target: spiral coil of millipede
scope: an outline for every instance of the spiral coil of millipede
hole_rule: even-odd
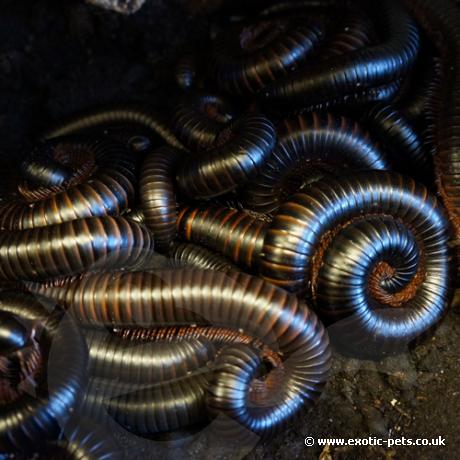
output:
[[[0,197],[0,454],[32,455],[36,458],[124,458],[104,423],[108,417],[129,432],[147,437],[205,426],[221,416],[265,438],[286,427],[296,415],[317,400],[328,378],[332,351],[325,326],[333,326],[331,339],[337,350],[372,359],[405,351],[430,335],[448,311],[456,285],[460,235],[460,125],[460,27],[460,10],[447,0],[383,0],[369,8],[365,2],[279,1],[217,25],[206,52],[194,50],[178,59],[175,77],[177,98],[171,105],[167,122],[147,110],[127,106],[100,108],[59,122],[45,133],[20,164],[21,179],[14,192]]]

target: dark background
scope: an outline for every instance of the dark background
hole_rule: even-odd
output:
[[[15,183],[14,165],[27,152],[37,134],[49,123],[63,115],[102,103],[132,101],[141,101],[164,115],[167,102],[178,92],[173,85],[172,69],[176,56],[187,47],[204,40],[218,1],[149,0],[142,10],[134,16],[126,17],[92,7],[78,1],[47,0],[33,1],[2,0],[0,18],[0,156],[1,191]],[[126,448],[128,458],[188,458],[192,459],[213,458],[286,459],[412,459],[457,458],[460,445],[459,423],[460,403],[460,310],[454,307],[433,338],[410,353],[378,363],[345,358],[335,351],[332,378],[315,409],[306,412],[282,433],[250,451],[236,439],[225,442],[206,431],[175,440],[143,441],[133,436],[120,436],[120,444]],[[366,437],[370,435],[384,437],[430,437],[445,436],[446,448],[332,448],[304,447],[304,437]]]

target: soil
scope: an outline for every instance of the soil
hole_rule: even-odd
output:
[[[126,17],[75,1],[48,0],[32,1],[3,0],[0,21],[0,129],[2,141],[0,155],[1,188],[15,180],[14,165],[28,149],[36,134],[45,126],[61,116],[87,107],[109,102],[140,101],[165,114],[165,105],[177,92],[172,83],[171,72],[175,57],[189,45],[200,42],[207,34],[210,12],[202,7],[206,2],[193,2],[201,8],[192,8],[188,0],[150,0],[138,14]],[[460,307],[453,307],[433,337],[415,349],[397,357],[390,357],[378,363],[346,357],[335,349],[331,378],[319,402],[312,410],[306,411],[283,432],[262,443],[255,438],[241,440],[238,435],[216,439],[210,428],[179,438],[159,441],[145,440],[124,434],[118,435],[120,445],[130,459],[176,458],[197,459],[207,458],[238,459],[349,459],[456,459],[460,445],[460,385]],[[303,439],[308,436],[319,438],[331,437],[350,438],[374,436],[379,437],[434,438],[439,435],[446,439],[446,447],[306,447]]]

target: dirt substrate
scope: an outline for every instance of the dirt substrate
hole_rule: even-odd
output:
[[[74,1],[29,1],[3,0],[0,21],[0,116],[1,146],[0,155],[1,189],[15,179],[11,166],[26,152],[35,133],[61,115],[96,104],[133,100],[144,102],[161,112],[176,91],[171,84],[171,66],[177,53],[191,43],[200,41],[206,34],[208,13],[196,15],[187,0],[150,0],[141,12],[131,17],[124,17]],[[414,350],[396,358],[388,358],[380,363],[346,358],[335,352],[331,379],[319,403],[310,411],[305,413],[281,434],[257,446],[254,438],[240,440],[236,434],[226,439],[213,437],[212,427],[181,438],[161,441],[143,440],[122,433],[118,436],[130,459],[222,458],[275,459],[415,459],[458,459],[460,414],[460,309],[453,308],[433,338]],[[305,447],[304,437],[370,437],[434,438],[440,435],[446,439],[446,448],[399,447],[385,448]]]

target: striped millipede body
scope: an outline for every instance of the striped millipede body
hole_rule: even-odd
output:
[[[367,126],[374,138],[387,148],[391,155],[391,159],[395,169],[405,173],[412,173],[421,178],[426,177],[431,165],[431,159],[424,149],[422,138],[412,124],[401,112],[391,105],[376,105],[366,113],[363,118],[363,123]]]
[[[402,111],[405,116],[413,123],[420,124],[421,119],[426,118],[428,114],[427,113],[432,95],[432,92],[438,93],[441,77],[441,64],[438,56],[434,55],[434,51],[430,49],[429,53],[422,55],[418,63],[414,68],[412,78],[407,80],[408,89],[397,102],[397,108]]]
[[[312,103],[307,102],[302,106],[300,110],[291,109],[287,110],[274,110],[274,107],[267,107],[267,110],[271,110],[276,113],[280,113],[284,116],[287,113],[325,112],[335,110],[348,114],[361,113],[363,109],[370,107],[374,104],[379,103],[389,103],[397,96],[401,88],[401,80],[397,80],[391,83],[362,90],[358,88],[351,93],[330,97],[319,102]]]
[[[179,243],[172,246],[168,253],[169,261],[173,268],[194,268],[219,271],[230,274],[240,271],[238,267],[230,262],[228,259],[199,245],[187,243]]]
[[[218,95],[207,93],[199,93],[184,97],[174,109],[173,118],[173,122],[175,131],[184,144],[192,151],[200,151],[211,147],[215,142],[219,134],[228,122],[234,118],[235,114],[233,107],[226,99]]]
[[[366,47],[370,45],[374,42],[375,31],[371,20],[363,12],[356,10],[352,10],[345,13],[344,17],[340,17],[339,22],[331,38],[326,40],[326,43],[323,44],[324,50],[320,55],[320,59],[325,60],[330,59],[331,57],[343,55]]]
[[[109,214],[118,214],[127,207],[129,202],[133,199],[135,179],[133,160],[129,158],[128,154],[125,148],[118,144],[110,141],[79,141],[63,138],[55,143],[55,149],[79,151],[94,159],[96,166],[92,174],[82,182],[74,184],[70,183],[68,187],[55,189],[51,188],[50,193],[31,203],[25,200],[10,200],[0,205],[0,228],[6,230],[20,230],[57,224],[76,219],[94,216],[101,216]]]
[[[336,311],[348,311],[362,328],[370,327],[375,347],[380,350],[388,346],[406,344],[437,323],[444,314],[451,300],[453,279],[453,264],[448,242],[450,235],[448,222],[440,205],[423,186],[394,173],[374,171],[315,183],[310,189],[298,194],[281,206],[266,234],[260,270],[265,279],[292,291],[309,291],[319,311],[326,310],[332,317]],[[397,277],[399,268],[409,257],[405,251],[408,230],[417,243],[420,261],[416,266],[419,270],[401,290],[407,294],[389,292],[387,298],[382,293],[375,299],[368,300],[366,286],[359,290],[349,287],[359,277],[361,287],[372,273],[380,281],[385,278]],[[323,288],[330,303],[322,302],[323,295],[317,294],[317,282],[326,263],[332,266],[333,279],[330,292]],[[403,307],[392,310],[385,309],[393,296],[399,296]],[[382,220],[373,226],[358,222],[373,216]],[[359,264],[353,273],[342,273],[343,267],[350,267],[353,262]],[[334,282],[343,277],[342,289],[333,290]],[[377,273],[371,272],[379,261],[386,262]],[[387,259],[389,251],[404,262],[394,262],[394,258]],[[390,224],[385,220],[389,215],[393,221],[400,221],[401,225]]]
[[[316,164],[321,164],[329,166],[339,166],[341,170],[347,167],[353,170],[389,169],[388,162],[380,148],[372,142],[367,133],[363,131],[357,123],[342,117],[326,114],[313,113],[282,121],[278,129],[278,142],[274,151],[266,163],[261,174],[250,183],[246,190],[246,204],[251,208],[261,212],[272,213],[292,194],[301,188]]]
[[[214,147],[193,158],[189,158],[181,164],[177,174],[177,181],[180,188],[185,194],[194,198],[209,198],[220,195],[235,189],[251,180],[259,171],[274,147],[276,138],[276,134],[274,126],[264,115],[250,114],[238,118],[221,132]]]
[[[33,381],[42,363],[39,345],[33,336],[34,334],[34,328],[21,323],[12,313],[0,312],[0,402],[7,402],[17,398],[23,387],[31,380]]]
[[[459,125],[460,113],[460,34],[458,26],[460,19],[460,12],[453,2],[441,0],[426,1],[422,0],[404,1],[434,45],[440,57],[442,83],[437,89],[439,102],[435,108],[435,149],[434,162],[437,187],[455,230],[456,242],[460,235],[460,180],[460,161],[459,157],[460,147]],[[459,245],[457,244],[457,258],[460,254]]]
[[[149,384],[176,379],[185,376],[189,373],[206,366],[207,362],[211,360],[214,354],[213,346],[203,339],[195,338],[184,338],[177,336],[168,340],[162,340],[136,343],[132,341],[126,341],[114,335],[103,331],[89,330],[85,334],[89,355],[90,372],[96,376],[109,379],[115,379],[120,382]]]
[[[58,187],[70,182],[75,173],[72,169],[73,164],[77,163],[77,167],[81,167],[81,163],[87,158],[93,160],[90,167],[94,168],[94,159],[91,150],[91,146],[87,149],[91,151],[86,153],[85,145],[73,145],[69,143],[68,145],[63,145],[59,142],[44,142],[37,146],[34,150],[21,164],[21,171],[26,180],[39,185],[48,186],[54,186]]]
[[[58,439],[47,442],[44,448],[35,453],[34,460],[122,460],[124,457],[119,447],[108,430],[104,430],[90,419],[81,417],[70,420],[63,429],[63,435]]]
[[[225,256],[238,265],[251,269],[257,267],[258,259],[262,249],[265,235],[268,225],[266,221],[252,216],[246,212],[232,209],[210,206],[208,207],[197,207],[193,208],[185,207],[180,210],[177,225],[179,237],[187,241],[203,245]]]
[[[183,145],[161,119],[158,115],[141,108],[120,106],[120,107],[101,109],[95,109],[71,116],[66,120],[57,124],[51,129],[42,134],[41,139],[49,139],[57,137],[80,134],[87,132],[92,132],[116,125],[133,126],[137,126],[141,131],[151,135],[154,139],[158,137],[173,147],[181,150],[185,149]]]
[[[329,100],[344,94],[352,94],[358,89],[366,89],[388,84],[401,78],[409,71],[416,59],[419,46],[419,36],[417,28],[412,18],[397,0],[383,0],[376,5],[374,13],[382,31],[386,38],[381,44],[365,48],[318,63],[306,65],[282,79],[269,85],[261,93],[261,98],[268,104],[290,109]]]
[[[310,25],[292,20],[283,20],[263,19],[251,24],[236,24],[226,30],[216,38],[214,45],[214,55],[216,70],[216,78],[219,86],[224,90],[237,93],[255,93],[270,83],[290,73],[302,63],[313,51],[323,37],[324,31],[320,25]]]
[[[180,151],[174,149],[170,147],[163,147],[148,154],[141,167],[139,189],[141,204],[144,216],[144,223],[152,232],[154,236],[157,248],[161,251],[166,251],[176,237],[177,206],[174,187],[174,176],[176,168],[181,159]]]
[[[0,452],[16,452],[33,451],[47,440],[55,438],[60,432],[61,424],[65,422],[71,412],[76,409],[85,385],[87,360],[87,353],[84,340],[74,320],[57,309],[49,314],[37,298],[29,294],[2,292],[0,296],[0,312],[14,315],[20,320],[31,321],[39,325],[40,330],[36,337],[44,364],[42,371],[38,373],[34,392],[22,392],[14,400],[0,403]]]
[[[323,327],[314,314],[294,296],[259,279],[245,274],[229,277],[220,272],[193,270],[177,270],[152,273],[128,273],[92,275],[62,288],[43,289],[38,285],[36,289],[65,304],[80,322],[94,325],[117,327],[150,327],[154,325],[178,325],[195,324],[200,317],[215,326],[240,330],[259,339],[267,346],[281,353],[284,373],[276,388],[267,388],[267,398],[262,402],[271,404],[259,404],[255,400],[244,414],[236,415],[235,410],[241,406],[241,400],[226,393],[222,399],[213,390],[209,405],[209,411],[221,410],[231,416],[235,416],[240,423],[261,435],[268,435],[285,423],[303,406],[312,402],[317,398],[327,378],[330,356],[327,336]],[[255,358],[249,363],[240,362],[230,373],[217,371],[217,385],[233,387],[236,379],[244,375],[244,379],[253,379]],[[109,285],[109,294],[102,303],[99,292],[106,292]]]
[[[209,369],[207,374],[200,371],[195,374],[169,381],[156,384],[146,383],[139,385],[125,384],[111,380],[100,379],[96,378],[91,381],[82,406],[82,411],[93,419],[103,424],[109,416],[126,429],[138,435],[150,435],[174,431],[191,427],[196,424],[207,421],[206,390],[209,380]]]
[[[175,79],[177,84],[179,88],[185,91],[189,90],[197,86],[197,82],[199,70],[198,59],[196,55],[192,53],[188,53],[179,58],[175,65],[174,74]]]
[[[0,280],[16,280],[39,279],[72,275],[108,266],[114,269],[134,266],[152,255],[153,247],[153,241],[150,233],[146,227],[120,217],[106,217],[81,219],[43,227],[18,231],[0,231]]]

